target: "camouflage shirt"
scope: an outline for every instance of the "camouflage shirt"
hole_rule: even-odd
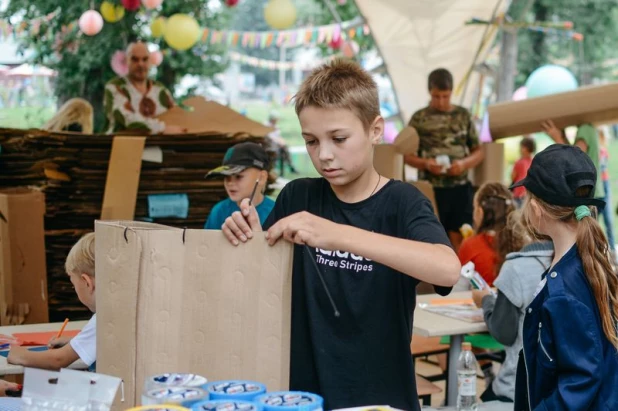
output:
[[[148,80],[146,93],[139,92],[126,77],[118,77],[109,81],[105,86],[104,107],[106,118],[105,130],[109,134],[120,131],[137,129],[149,131],[153,134],[164,132],[165,124],[155,118],[175,105],[170,92],[159,82]]]
[[[480,145],[478,134],[470,114],[465,108],[453,105],[453,110],[449,112],[443,112],[427,107],[416,112],[408,124],[417,130],[420,140],[418,156],[424,158],[434,158],[439,155],[448,155],[451,161],[462,159],[469,155],[471,151]],[[434,187],[452,187],[464,184],[469,180],[467,171],[460,176],[452,177],[444,175],[438,176],[421,170],[419,177],[429,181]]]

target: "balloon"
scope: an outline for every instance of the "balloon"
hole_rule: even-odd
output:
[[[79,20],[79,27],[81,31],[85,34],[89,36],[93,36],[97,34],[102,30],[104,22],[102,16],[95,10],[88,10],[82,14]]]
[[[163,0],[142,0],[142,4],[143,4],[145,8],[150,9],[154,9],[158,7],[162,4]]]
[[[126,76],[128,73],[128,67],[126,59],[126,53],[123,51],[116,51],[112,56],[110,64],[113,71],[119,76]]]
[[[572,73],[567,69],[561,66],[555,65],[545,65],[532,72],[526,82],[527,92],[527,97],[530,98],[569,91],[576,89],[578,85],[577,81]]]
[[[157,67],[162,63],[163,59],[163,55],[161,51],[155,51],[150,54],[150,61],[153,66]]]
[[[337,0],[338,5],[345,5],[347,2],[347,0]]]
[[[290,28],[295,23],[297,15],[296,9],[291,0],[269,0],[264,9],[264,17],[267,24],[274,29],[278,30],[282,30]]]
[[[524,86],[523,86],[519,88],[513,93],[512,100],[514,101],[518,101],[525,100],[527,97],[527,88]]]
[[[119,21],[123,18],[125,14],[125,10],[123,6],[113,4],[107,1],[104,1],[101,6],[100,9],[101,14],[105,21],[110,23],[114,23]]]
[[[162,17],[156,17],[158,18],[154,19],[150,26],[151,32],[153,37],[155,38],[159,38],[163,36],[165,32],[166,22],[166,18]]]
[[[351,40],[346,42],[342,45],[341,50],[344,56],[348,58],[352,58],[356,56],[359,52],[359,44],[354,41]]]
[[[199,39],[201,32],[199,25],[193,17],[185,14],[175,14],[167,20],[164,37],[169,46],[177,50],[186,50],[192,47]]]
[[[239,0],[225,0],[226,5],[229,7],[235,7],[239,2]]]
[[[139,9],[140,7],[140,0],[122,0],[122,4],[125,8],[126,10],[131,11],[135,11]]]

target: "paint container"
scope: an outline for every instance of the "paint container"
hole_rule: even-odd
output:
[[[251,401],[258,396],[266,393],[266,386],[258,382],[238,380],[230,380],[226,381],[217,381],[207,384],[206,389],[209,395],[209,399],[214,400],[234,400]]]
[[[323,398],[317,395],[309,393],[297,391],[287,391],[283,392],[277,392],[265,394],[257,397],[254,401],[264,406],[264,411],[323,411]]]
[[[237,400],[211,400],[207,401],[201,402],[192,406],[191,411],[263,411],[263,406],[259,404],[253,402]]]
[[[146,392],[156,388],[177,387],[187,387],[200,388],[206,390],[206,388],[208,381],[205,377],[195,374],[185,373],[165,373],[151,376],[147,378],[144,385],[144,392]]]
[[[208,393],[203,389],[191,387],[167,387],[165,388],[156,388],[145,392],[142,396],[142,405],[149,405],[170,404],[183,406],[189,408],[196,403],[204,401],[208,399]]]

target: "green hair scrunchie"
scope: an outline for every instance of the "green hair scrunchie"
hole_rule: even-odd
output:
[[[575,208],[574,213],[576,217],[577,221],[581,221],[583,218],[593,216],[589,207],[584,205],[582,205]]]

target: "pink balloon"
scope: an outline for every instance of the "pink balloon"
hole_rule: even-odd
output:
[[[157,67],[162,63],[163,59],[163,55],[161,51],[155,51],[150,54],[150,61],[153,66]]]
[[[143,4],[145,8],[149,9],[153,9],[158,7],[162,4],[163,0],[142,0],[142,4]]]
[[[394,122],[390,121],[385,123],[384,134],[384,141],[387,143],[392,144],[398,134],[398,130],[397,130]]]
[[[114,72],[119,76],[126,76],[128,73],[128,67],[126,59],[126,55],[124,51],[116,51],[113,55],[111,59],[111,67]]]
[[[347,0],[337,0],[337,3],[340,5],[345,5],[347,2]]]
[[[515,101],[525,100],[527,97],[527,87],[525,86],[521,86],[523,87],[518,88],[514,93],[512,98],[514,102]]]
[[[103,19],[99,12],[95,10],[88,10],[82,14],[79,20],[79,27],[81,31],[85,34],[89,36],[93,36],[97,34],[102,30],[103,26]]]
[[[121,0],[122,4],[125,8],[126,10],[131,11],[135,11],[139,9],[140,5],[140,0]]]

